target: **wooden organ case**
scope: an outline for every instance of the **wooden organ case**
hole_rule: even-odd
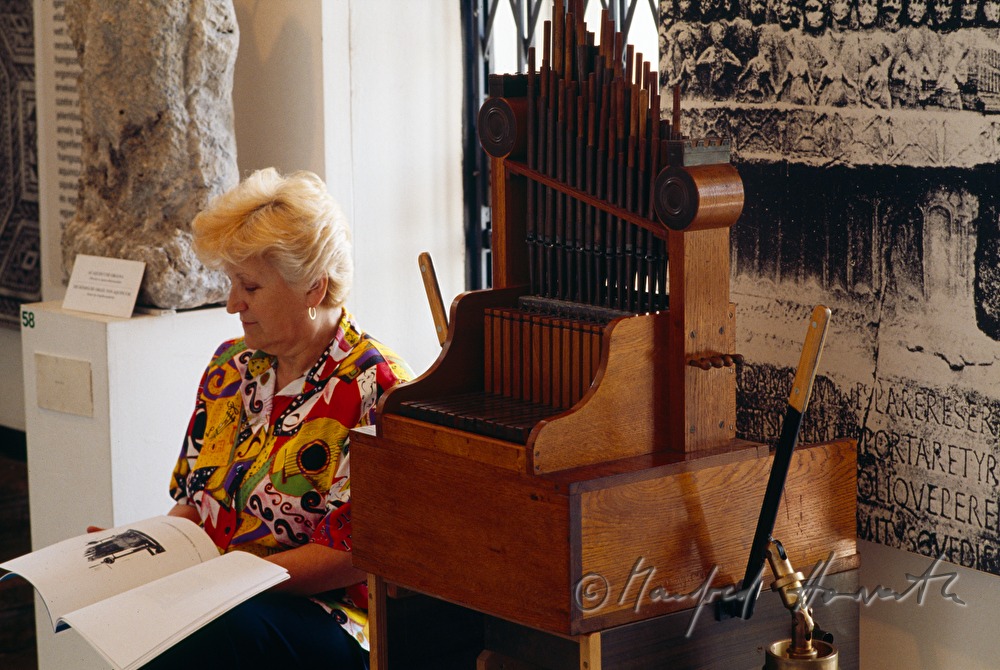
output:
[[[661,120],[655,75],[604,17],[598,39],[557,0],[538,71],[532,49],[528,75],[494,77],[480,117],[480,139],[492,159],[493,289],[462,294],[451,305],[449,331],[441,355],[426,373],[383,397],[376,427],[352,433],[354,566],[371,573],[373,666],[386,668],[382,586],[391,583],[582,645],[580,667],[601,667],[600,635],[676,613],[692,618],[707,585],[722,589],[741,578],[771,463],[768,446],[736,439],[735,309],[729,298],[729,231],[743,207],[743,188],[724,141],[683,139],[676,92],[671,120]],[[800,570],[832,557],[829,573],[848,573],[857,567],[855,532],[855,447],[849,440],[801,447],[793,455],[775,534]],[[715,625],[706,609],[688,643]],[[742,638],[743,651],[752,653],[768,639]],[[779,624],[766,635],[781,638],[786,627]],[[605,643],[604,667],[628,667],[609,660]],[[704,668],[730,657],[712,656]],[[700,667],[690,659],[675,667]]]

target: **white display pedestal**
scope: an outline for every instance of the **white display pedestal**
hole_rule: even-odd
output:
[[[32,546],[36,549],[85,532],[87,525],[109,527],[168,512],[173,503],[168,494],[169,477],[191,415],[200,378],[216,346],[226,339],[243,334],[238,318],[219,307],[151,316],[139,315],[124,319],[64,310],[57,301],[22,306],[22,341]],[[109,666],[73,631],[54,634],[44,605],[36,598],[39,670],[105,668]]]

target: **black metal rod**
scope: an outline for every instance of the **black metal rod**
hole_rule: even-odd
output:
[[[719,602],[725,615],[747,619],[751,617],[762,586],[762,575],[766,560],[766,551],[777,517],[785,483],[790,465],[792,455],[797,444],[802,421],[802,414],[789,404],[785,415],[779,440],[776,447],[774,458],[752,543],[746,568],[740,590],[733,596]]]

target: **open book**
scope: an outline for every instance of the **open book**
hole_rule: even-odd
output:
[[[130,669],[142,665],[220,615],[254,595],[288,578],[286,569],[243,551],[221,555],[204,531],[186,518],[162,516],[99,532],[81,535],[0,564],[8,572],[0,580],[19,575],[31,582],[46,605],[55,632],[71,626],[117,669]]]

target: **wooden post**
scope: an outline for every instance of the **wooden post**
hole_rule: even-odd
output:
[[[670,318],[668,337],[669,392],[667,425],[671,450],[687,453],[717,446],[735,438],[735,366],[705,370],[687,365],[691,359],[732,352],[735,345],[733,312],[729,295],[729,227],[689,232],[670,232],[668,241],[670,302],[669,310]]]
[[[601,660],[601,633],[600,631],[586,635],[580,636],[579,640],[580,650],[580,670],[601,670],[602,665]]]
[[[388,670],[388,649],[386,595],[386,585],[384,579],[374,574],[369,573],[368,578],[369,599],[368,612],[368,628],[370,656],[369,660],[370,670]]]
[[[529,284],[529,270],[525,245],[526,221],[526,183],[523,177],[509,174],[505,166],[505,158],[492,158],[490,162],[492,177],[492,272],[493,288],[503,288]]]

